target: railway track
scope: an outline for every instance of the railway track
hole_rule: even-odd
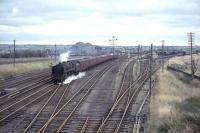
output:
[[[80,123],[79,124],[76,128],[76,131],[74,132],[85,132],[89,133],[89,132],[93,133],[97,131],[100,124],[101,125],[103,121],[104,123],[104,117],[103,119],[100,114],[100,118],[98,115],[94,117],[95,116],[91,117],[90,116],[88,113],[87,115],[83,116],[81,116],[80,120],[76,120]],[[117,100],[121,95],[121,93],[125,91],[125,89],[129,87],[130,86],[130,82],[134,81],[133,80],[134,75],[133,74],[133,65],[134,65],[136,60],[135,59],[129,62],[125,68],[123,76],[121,85],[120,86],[118,94],[117,94],[115,99]],[[103,100],[104,99],[100,99],[98,100]],[[104,111],[103,115],[105,113]],[[100,102],[102,101],[98,101]],[[110,104],[112,104],[111,102]]]
[[[28,117],[23,119],[18,126],[14,129],[15,131],[26,132],[37,132],[35,131],[42,132],[47,131],[45,130],[52,132],[52,126],[56,126],[55,125],[59,128],[61,124],[61,122],[60,124],[56,122],[60,117],[60,116],[64,116],[62,118],[66,118],[67,115],[70,115],[67,117],[71,117],[76,109],[87,96],[90,92],[92,88],[96,83],[101,76],[111,67],[111,65],[107,65],[103,70],[97,72],[87,79],[80,89],[75,92],[70,98],[69,93],[71,82],[66,88],[66,85],[57,88],[50,91],[47,100],[47,96],[46,95],[46,99],[43,104],[43,105],[38,112],[38,113],[33,116]],[[4,119],[1,120],[3,121],[7,119],[11,117],[9,116]],[[35,99],[41,99],[39,97]],[[25,130],[20,130],[20,129],[24,129]],[[0,123],[1,125],[1,121],[0,119]],[[65,119],[65,123],[67,122]],[[64,124],[62,124],[62,125],[66,125]],[[24,100],[23,98],[22,101]],[[29,105],[24,105],[27,106]]]
[[[46,117],[52,117],[58,109],[60,105],[61,102],[64,101],[67,96],[69,92],[70,86],[69,88],[70,84],[65,85],[67,86],[61,86],[59,85],[50,96],[44,103],[40,109],[35,116],[31,119],[30,118],[26,119],[23,121],[25,129],[26,130],[20,132],[24,132],[24,133],[29,131],[29,129],[36,129],[38,122],[40,124],[44,124],[45,121],[41,121],[41,118]],[[52,106],[55,108],[48,108]],[[36,130],[34,131],[35,133],[36,131]],[[31,130],[32,131],[33,133],[33,130]],[[49,113],[50,112],[52,113]]]
[[[110,106],[108,110],[103,118],[98,116],[94,117],[90,117],[86,115],[81,116],[77,114],[80,107],[84,101],[88,96],[100,79],[105,73],[111,69],[112,65],[110,64],[104,67],[101,71],[97,71],[93,74],[86,78],[84,84],[73,93],[71,91],[72,82],[66,85],[60,86],[49,84],[49,80],[47,78],[46,82],[40,81],[38,83],[31,85],[25,89],[23,88],[20,90],[13,93],[0,98],[2,100],[0,110],[0,127],[5,124],[10,122],[17,118],[21,119],[12,132],[20,132],[24,133],[31,132],[41,133],[48,132],[71,132],[71,127],[75,122],[79,122],[74,132],[78,132],[82,133],[87,132],[98,132],[96,133],[105,132],[128,132],[127,127],[130,121],[129,117],[132,105],[137,96],[141,89],[148,79],[149,77],[148,69],[145,67],[148,63],[144,62],[140,64],[142,68],[139,77],[134,77],[133,72],[133,67],[135,60],[129,63],[125,69],[125,70],[119,90],[116,96],[114,102]],[[148,90],[138,111],[135,123],[135,127],[133,127],[133,131],[139,131],[142,121],[141,114],[143,107],[149,96]],[[34,106],[36,102],[40,102],[40,106],[38,110],[33,114],[26,116],[27,108]]]
[[[29,76],[24,76],[26,77],[21,76],[17,76],[17,77],[5,80],[4,81],[3,86],[6,88],[14,88],[12,87],[16,88],[18,86],[22,85],[26,85],[31,82],[40,80],[47,77],[50,77],[50,71],[44,71],[44,72],[31,75],[30,73]]]
[[[119,132],[119,131],[121,127],[122,123],[126,125],[127,120],[125,120],[125,117],[127,110],[131,104],[135,96],[137,96],[137,94],[140,89],[143,85],[147,79],[148,77],[147,69],[134,81],[132,81],[132,75],[129,74],[130,72],[130,70],[126,72],[125,73],[126,76],[128,73],[129,80],[128,82],[124,81],[122,82],[120,90],[116,99],[112,106],[109,110],[107,114],[100,125],[99,126],[97,130],[97,133],[104,132]],[[132,72],[131,74],[133,74]],[[127,67],[128,69],[128,66]]]
[[[47,114],[49,113],[48,109],[45,109],[46,105],[47,105],[51,102],[55,102],[55,99],[59,99],[57,98],[53,98],[56,94],[57,96],[55,97],[61,96],[60,100],[56,104],[55,108],[53,112],[50,117],[51,118],[55,117],[54,115],[60,108],[64,107],[63,104],[65,105],[65,101],[68,99],[68,103],[73,101],[78,95],[82,94],[80,97],[83,102],[82,96],[87,96],[83,94],[89,94],[90,90],[89,92],[88,86],[89,88],[91,87],[92,88],[98,80],[99,77],[101,77],[106,69],[104,69],[104,71],[100,71],[93,75],[91,79],[87,79],[87,80],[83,87],[69,99],[66,96],[64,91],[62,93],[60,88],[64,88],[63,87],[59,87],[56,89],[52,87],[55,85],[49,84],[51,85],[48,84],[44,87],[43,88],[44,84],[48,83],[49,82],[48,78],[46,81],[48,82],[39,81],[37,82],[22,88],[6,95],[2,97],[0,97],[2,101],[0,104],[3,105],[0,109],[0,127],[18,118],[23,114],[24,115],[27,110],[27,107],[31,107],[37,102],[41,102],[48,98],[44,105],[35,117],[30,121],[30,119],[29,118],[29,122],[26,121],[25,123],[31,123],[28,125],[26,124],[27,128],[25,128],[24,132],[27,132],[31,127],[31,130],[34,125],[34,123],[38,123],[36,125],[41,122],[41,121],[38,116]],[[15,131],[19,125],[17,126],[16,124],[16,128],[12,130]],[[44,128],[44,130],[45,130],[48,125],[47,124]],[[20,122],[18,123],[23,123],[24,119]],[[108,66],[104,68],[108,69]],[[43,87],[41,90],[39,87]],[[63,89],[61,90],[65,90],[67,89]],[[59,94],[63,94],[62,96]],[[41,86],[40,85],[41,82]]]
[[[11,121],[16,117],[17,117],[23,113],[30,105],[34,105],[36,101],[40,100],[46,96],[48,96],[49,93],[53,93],[51,92],[55,89],[55,85],[51,84],[44,86],[37,91],[23,98],[18,101],[15,102],[10,105],[6,106],[6,107],[1,109],[0,112],[0,126],[1,126],[6,123]]]
[[[42,70],[38,72],[32,73],[34,72],[30,72],[19,74],[12,76],[5,77],[4,79],[8,81],[10,80],[11,81],[14,79],[18,79],[23,78],[30,77],[30,75],[34,76],[35,75],[42,74],[40,73],[50,72],[50,69],[44,69],[46,70]]]
[[[11,92],[12,93],[8,93],[5,95],[0,97],[0,107],[1,105],[0,109],[1,108],[5,107],[2,105],[9,105],[9,102],[13,100],[16,101],[22,97],[24,97],[29,94],[33,93],[35,91],[40,87],[50,82],[51,80],[51,78],[50,77],[46,77],[46,78],[43,79],[43,78],[38,79],[37,81],[30,84],[21,88]]]
[[[78,111],[76,116],[74,116],[74,120],[69,122],[64,131],[64,132],[71,131],[72,129],[72,132],[90,132],[92,133],[97,131],[98,127],[103,121],[102,117],[98,117],[102,115],[98,115],[91,117],[88,113],[85,115],[78,115]],[[122,82],[123,80],[123,88],[121,84],[121,89],[124,89],[125,86],[128,87],[130,83],[126,81],[128,81],[128,80],[132,81],[133,79],[133,74],[132,76],[131,71],[133,71],[133,67],[132,67],[135,62],[135,60],[128,64],[128,66],[124,69],[126,70],[124,70],[126,74],[124,74],[123,78]],[[74,124],[76,127],[73,131],[73,126]],[[117,97],[120,97],[119,93]],[[100,101],[96,101],[100,103],[102,102]],[[100,98],[99,100],[104,100]],[[103,112],[99,112],[100,114]],[[121,91],[122,93],[122,90]],[[69,129],[70,127],[70,130]]]
[[[142,111],[146,102],[148,102],[148,100],[150,95],[150,91],[148,90],[145,95],[145,96],[140,104],[135,116],[135,120],[133,124],[134,125],[132,131],[134,133],[139,133],[142,126],[143,116]],[[154,80],[152,85],[151,88],[152,90],[154,88],[155,84],[155,80]]]
[[[124,91],[130,86],[133,81],[133,75],[134,77],[133,72],[133,66],[135,62],[135,60],[133,61],[131,61],[127,66],[125,69],[124,75],[121,83],[120,89],[116,98],[116,100],[118,100],[122,93]]]
[[[46,123],[38,132],[57,132],[57,133],[62,131],[66,132],[67,130],[67,126],[66,126],[69,121],[70,123],[70,118],[73,116],[77,109],[88,95],[91,91],[100,78],[104,75],[104,73],[108,71],[111,67],[111,65],[108,65],[102,70],[96,73],[80,88],[78,92],[73,95],[60,109],[55,113],[55,115],[50,118]],[[66,119],[63,119],[64,118]]]

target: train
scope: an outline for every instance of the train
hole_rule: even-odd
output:
[[[100,56],[87,58],[74,59],[66,61],[67,62],[58,62],[60,63],[52,67],[52,79],[54,83],[54,84],[61,83],[69,76],[74,74],[75,75],[79,74],[79,72],[88,70],[89,69],[101,63],[117,58],[116,56],[110,55],[104,55]]]

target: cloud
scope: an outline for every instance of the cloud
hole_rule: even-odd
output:
[[[199,33],[200,19],[200,2],[197,0],[161,0],[163,1],[155,0],[108,0],[72,0],[19,0],[21,1],[13,0],[2,0],[0,3],[0,39],[3,40],[13,39],[14,38],[23,41],[37,42],[41,41],[52,42],[70,42],[85,41],[100,44],[108,44],[107,40],[114,34],[120,38],[119,44],[144,43],[165,39],[178,44],[184,40],[184,42],[186,33],[191,31]]]

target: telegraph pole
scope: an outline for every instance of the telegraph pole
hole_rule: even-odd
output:
[[[55,64],[56,62],[56,56],[57,52],[56,47],[56,43],[55,45],[55,53],[54,51],[55,57]]]
[[[194,37],[194,33],[190,32],[189,34],[188,32],[188,42],[190,46],[190,50],[191,60],[191,77],[193,80],[194,74],[194,67],[193,54],[193,49]]]
[[[115,48],[116,52],[118,47],[117,46],[117,41],[120,40],[116,38],[115,41]],[[117,52],[116,53],[117,55]]]
[[[150,95],[151,97],[151,93],[152,89],[151,91],[152,83],[152,52],[153,44],[151,44],[150,50],[150,54],[149,67],[150,81],[149,79],[150,84],[149,82]]]
[[[162,40],[162,73],[164,70],[164,46],[165,40]]]
[[[140,52],[140,45],[138,45],[138,58],[139,60]]]
[[[15,39],[14,41],[14,47],[13,60],[13,65],[15,68]]]
[[[140,56],[142,59],[142,54],[143,50],[142,49],[142,45],[140,45]]]
[[[114,40],[115,36],[112,36],[112,40],[113,50],[113,57],[115,52],[114,47]]]
[[[114,44],[115,38],[114,40],[115,36],[112,36],[112,40],[113,48],[113,57],[115,52],[114,48]]]
[[[11,52],[12,54],[11,50],[11,46],[9,44],[9,55],[10,53],[9,58],[11,62],[11,56],[12,58]]]
[[[114,37],[116,36],[112,36],[112,39],[108,41],[112,42],[113,50],[113,57],[114,55],[115,51],[114,44],[115,46],[115,41],[119,40],[116,38]]]

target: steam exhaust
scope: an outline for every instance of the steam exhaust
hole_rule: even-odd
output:
[[[70,51],[68,51],[65,53],[60,54],[59,59],[60,62],[64,62],[68,61],[68,59],[70,55]]]
[[[85,76],[85,72],[81,72],[77,75],[72,75],[70,76],[66,79],[65,80],[63,83],[63,84],[67,84],[73,81],[74,80],[79,79]]]

